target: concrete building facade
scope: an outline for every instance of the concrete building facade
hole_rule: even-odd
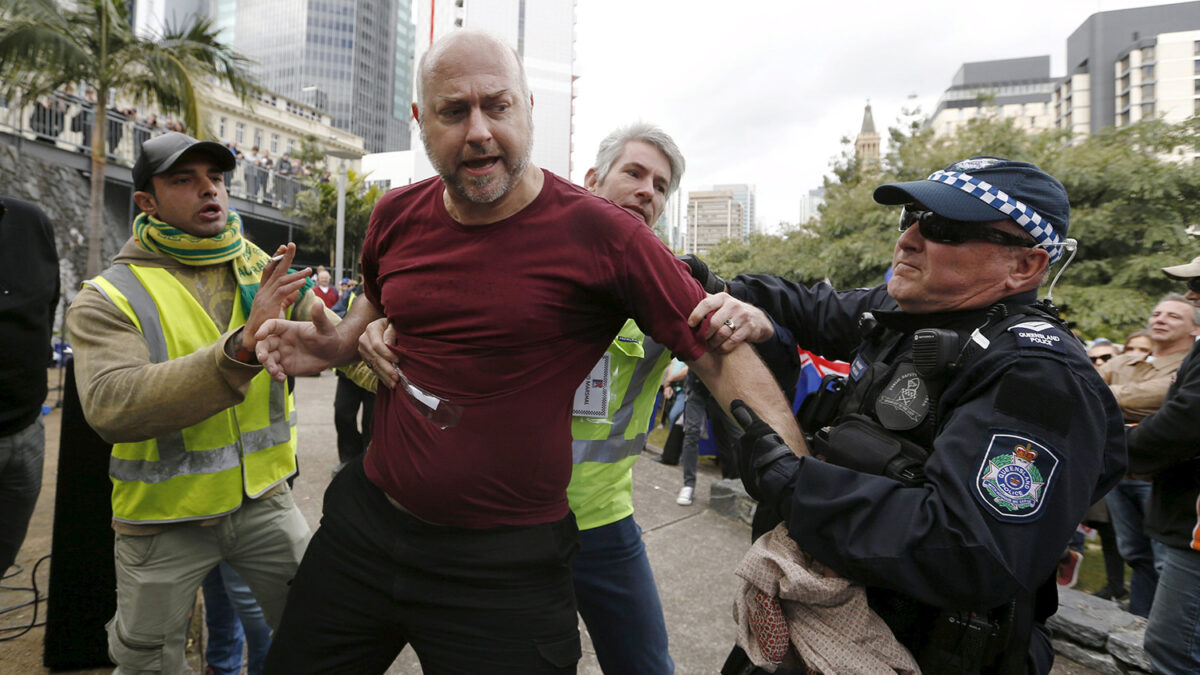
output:
[[[755,186],[750,184],[723,184],[713,186],[712,190],[720,191],[727,190],[732,194],[734,200],[741,204],[743,219],[741,231],[741,237],[745,238],[759,230],[759,225],[756,221],[756,203]]]
[[[951,85],[941,96],[929,123],[937,135],[948,135],[972,119],[984,116],[992,116],[1002,119],[1014,119],[1018,128],[1031,131],[1054,128],[1055,122],[1052,106],[1057,81],[1050,76],[1050,55],[978,62],[964,63],[954,75]]]
[[[1144,119],[1161,119],[1171,122],[1180,122],[1200,112],[1200,29],[1171,33],[1164,33],[1141,40],[1119,55],[1114,65],[1115,91],[1115,127],[1128,126]]]
[[[741,203],[736,200],[731,190],[714,190],[695,191],[689,192],[687,216],[688,222],[685,252],[704,256],[722,240],[730,238],[745,241],[742,231],[744,216]]]
[[[270,90],[329,114],[335,126],[363,137],[368,152],[408,150],[411,137],[409,127],[413,62],[413,31],[410,0],[213,0],[209,6],[216,25],[222,29],[222,38],[240,52],[258,61],[255,72],[261,83]],[[173,0],[194,3],[198,0]]]
[[[799,206],[799,214],[798,225],[802,227],[806,226],[810,221],[819,219],[819,209],[824,204],[826,189],[823,187],[809,190],[807,194],[801,198]]]
[[[1128,124],[1152,115],[1169,119],[1186,117],[1196,111],[1196,77],[1200,75],[1200,66],[1194,65],[1200,58],[1191,39],[1193,52],[1190,59],[1185,54],[1191,33],[1200,29],[1200,0],[1096,13],[1083,22],[1067,40],[1066,76],[1058,85],[1054,99],[1056,126],[1080,133],[1091,133],[1107,127]],[[1176,93],[1192,79],[1193,94],[1191,98]],[[1191,79],[1179,74],[1191,64]],[[1165,73],[1159,66],[1158,58],[1164,58]],[[1165,39],[1162,50],[1157,49],[1159,39]],[[1159,77],[1164,77],[1163,86],[1159,86]]]

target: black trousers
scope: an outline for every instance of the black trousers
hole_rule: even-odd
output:
[[[337,437],[338,462],[345,463],[363,454],[371,440],[372,421],[375,404],[375,394],[359,386],[341,372],[337,372],[337,383],[334,402],[334,420]],[[362,425],[359,431],[358,414],[362,407]]]
[[[569,563],[578,547],[574,517],[535,526],[475,530],[428,524],[398,509],[366,478],[361,461],[353,461],[337,474],[326,492],[322,523],[308,547],[293,584],[282,621],[275,634],[264,672],[268,674],[328,673],[383,673],[406,644],[412,644],[426,675],[493,673],[574,673],[581,651]]]

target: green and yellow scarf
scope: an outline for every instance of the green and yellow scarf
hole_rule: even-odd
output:
[[[134,239],[144,250],[169,256],[185,265],[202,266],[231,262],[242,301],[243,312],[246,318],[260,284],[261,273],[271,258],[261,249],[242,235],[242,225],[240,216],[230,209],[224,230],[215,236],[203,238],[189,234],[143,212],[136,217],[132,226]],[[300,298],[314,285],[311,276],[300,290]]]

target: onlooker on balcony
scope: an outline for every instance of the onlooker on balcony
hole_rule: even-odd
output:
[[[45,103],[40,99],[35,101],[29,122],[31,130],[36,134],[37,140],[47,142],[54,143],[59,134],[63,131],[65,124],[66,105],[62,100],[55,96],[45,98]]]

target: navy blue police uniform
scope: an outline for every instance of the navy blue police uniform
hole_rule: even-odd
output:
[[[808,350],[852,363],[833,415],[820,422],[810,449],[821,458],[785,456],[772,479],[761,479],[761,508],[784,522],[799,548],[839,574],[866,586],[870,604],[928,672],[1048,672],[1054,657],[1042,622],[1058,608],[1054,575],[1060,556],[1085,511],[1122,477],[1126,461],[1121,414],[1112,394],[1091,365],[1080,343],[1030,290],[978,309],[920,314],[902,312],[884,286],[840,292],[823,283],[807,287],[772,276],[742,275],[728,283],[730,295],[762,308]],[[941,345],[931,352],[928,337]],[[918,354],[913,336],[924,342]],[[954,653],[973,639],[974,647]]]

